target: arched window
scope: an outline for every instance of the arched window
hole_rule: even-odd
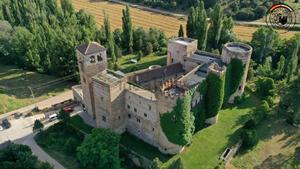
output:
[[[100,53],[98,56],[97,54],[97,58],[98,62],[102,62],[103,60],[102,56],[101,55]]]
[[[95,63],[96,62],[94,54],[93,56],[90,56],[90,63]]]

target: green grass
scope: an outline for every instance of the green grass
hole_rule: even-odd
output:
[[[204,129],[200,131],[194,135],[193,140],[191,146],[185,148],[185,149],[182,153],[175,156],[163,165],[169,166],[179,157],[181,158],[184,166],[188,169],[194,169],[198,168],[205,169],[212,169],[218,165],[220,155],[222,154],[226,147],[235,144],[238,140],[238,132],[242,125],[249,117],[252,108],[256,107],[259,103],[258,99],[251,95],[252,96],[247,96],[246,100],[240,105],[236,107],[227,108],[220,111],[218,123],[210,127]]]
[[[166,65],[166,56],[156,56],[155,54],[151,54],[149,55],[141,58],[141,60],[136,64],[127,62],[131,59],[137,59],[137,56],[135,55],[127,55],[122,57],[118,59],[117,64],[119,68],[122,72],[127,73],[138,70],[145,69],[152,65],[159,65],[163,66]]]
[[[71,117],[70,124],[74,127],[82,131],[87,134],[90,134],[93,128],[93,127],[85,123],[82,118],[78,115]]]
[[[258,126],[257,130],[259,142],[253,149],[246,152],[241,152],[233,159],[232,163],[237,169],[260,168],[274,168],[278,169],[282,168],[299,169],[300,167],[300,160],[297,165],[296,162],[293,158],[297,158],[295,154],[296,154],[296,148],[300,149],[300,131],[299,129],[289,125],[285,122],[285,118],[279,115],[273,115],[265,120]],[[300,152],[298,152],[298,157],[299,159]],[[298,168],[295,166],[298,165]]]
[[[36,135],[35,139],[38,145],[52,157],[65,167],[67,169],[77,169],[79,168],[79,164],[76,158],[76,149],[83,141],[84,137],[85,136],[73,128],[69,126],[67,126],[60,122],[48,128],[47,130],[43,131]],[[67,145],[66,142],[70,139],[71,139],[75,140],[76,144],[69,149],[68,150],[66,149]]]
[[[0,101],[1,99],[0,106],[0,114],[4,113],[26,106],[45,99],[59,94],[62,92],[69,90],[72,84],[65,82],[54,85],[50,85],[50,86],[39,89],[33,90],[35,97],[35,99],[32,98],[30,90],[29,91],[28,86],[35,87],[47,82],[49,82],[58,79],[57,77],[41,74],[20,69],[14,66],[0,65]]]
[[[128,133],[124,133],[121,137],[121,145],[125,146],[126,148],[131,150],[137,153],[138,154],[142,155],[147,158],[151,160],[152,160],[157,157],[162,161],[166,161],[171,158],[170,157],[169,155],[165,155],[161,153],[158,149],[146,143],[134,136]]]

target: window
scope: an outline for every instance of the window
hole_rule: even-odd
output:
[[[86,83],[86,80],[84,76],[83,78],[83,82]]]
[[[156,129],[152,128],[152,132],[153,131]]]
[[[119,121],[121,118],[119,115],[118,117]]]
[[[130,105],[127,104],[127,108],[130,109]]]
[[[147,114],[145,113],[144,112],[144,116],[147,117]]]
[[[104,116],[102,116],[102,121],[106,122],[106,117]]]
[[[95,63],[96,62],[94,54],[93,56],[90,56],[90,63]]]
[[[101,102],[102,101],[105,99],[101,96],[100,100],[101,98]]]
[[[131,118],[131,114],[128,114],[128,118],[130,119]]]
[[[149,104],[149,110],[151,110],[151,106]]]
[[[102,62],[103,60],[102,56],[101,55],[100,53],[98,56],[97,54],[97,58],[98,62]]]
[[[140,119],[138,118],[137,117],[137,122],[140,123]]]
[[[242,86],[239,86],[239,90],[243,89],[242,88]]]
[[[138,109],[134,108],[134,112],[137,112],[137,110]]]
[[[171,59],[171,63],[175,62],[174,61],[172,57]]]

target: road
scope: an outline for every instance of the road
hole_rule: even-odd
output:
[[[16,110],[3,114],[0,115],[0,119],[2,119],[14,114],[14,113],[18,112],[22,113],[25,112],[29,112],[37,106],[40,110],[46,108],[51,107],[51,106],[62,102],[71,99],[73,99],[73,95],[72,90],[65,92],[61,94],[50,98],[42,101]]]
[[[39,114],[34,116],[28,117],[21,117],[20,119],[16,119],[10,120],[11,126],[11,128],[1,131],[0,132],[0,144],[8,140],[10,140],[14,142],[14,143],[28,145],[32,150],[33,154],[37,156],[41,161],[46,161],[53,165],[55,169],[64,169],[64,167],[55,160],[40,148],[36,143],[34,139],[35,132],[34,134],[32,131],[33,125],[35,120],[37,119],[41,119],[46,115],[42,114]],[[82,113],[82,108],[79,106],[77,106],[71,116],[73,116]],[[49,127],[58,122],[58,120],[50,122],[49,122],[45,125],[45,129]]]

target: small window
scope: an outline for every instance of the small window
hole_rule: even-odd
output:
[[[239,86],[239,90],[243,89],[242,88],[242,86]]]
[[[106,122],[106,117],[104,116],[102,116],[102,121]]]
[[[137,122],[140,123],[140,119],[138,118],[137,117]]]
[[[83,77],[83,82],[86,83],[86,79],[87,78]]]
[[[102,101],[105,99],[101,96],[100,100],[101,98],[101,102]]]
[[[127,104],[127,108],[130,109],[130,105]]]
[[[172,57],[171,62],[172,64],[174,61]]]
[[[147,114],[145,113],[144,112],[144,116],[147,117]]]
[[[137,110],[138,109],[134,108],[134,112],[137,112]]]
[[[93,56],[90,56],[90,63],[95,63],[96,62],[94,54]]]
[[[151,106],[149,104],[149,110],[151,110]]]
[[[131,114],[128,114],[128,118],[130,119],[131,118]]]
[[[103,60],[102,56],[101,55],[100,53],[98,56],[97,54],[97,58],[98,62],[102,62]]]
[[[119,115],[118,117],[119,121],[121,118]]]
[[[152,132],[153,131],[156,129],[152,128]]]

